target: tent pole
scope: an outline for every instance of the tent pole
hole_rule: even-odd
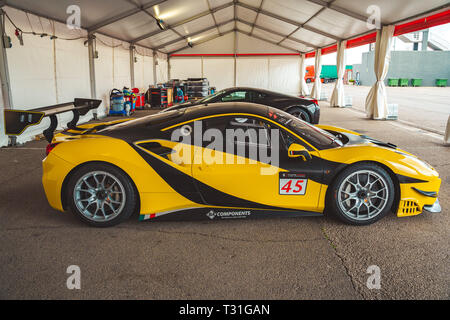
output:
[[[168,82],[171,78],[171,73],[170,69],[171,71],[170,60],[170,55],[167,55],[167,73],[168,77],[167,80]]]
[[[157,75],[156,77],[157,73],[156,70],[157,58],[157,54],[155,50],[153,50],[153,74],[154,84],[156,87],[157,83]]]
[[[96,99],[96,87],[95,66],[95,53],[94,42],[95,36],[92,34],[88,34],[88,43],[89,63],[89,67],[90,85],[91,97],[92,99]]]
[[[135,54],[134,49],[136,48],[132,45],[131,44],[129,48],[130,64],[130,73],[131,87],[130,89],[135,87],[135,74],[134,70],[135,58]]]
[[[4,106],[5,109],[12,109],[12,95],[10,85],[10,80],[9,73],[7,55],[3,42],[0,45],[0,71],[1,87]],[[5,20],[4,11],[0,8],[0,32],[3,36],[5,34],[4,25],[4,18]]]
[[[235,30],[234,35],[234,87],[238,86],[237,85],[237,33]]]

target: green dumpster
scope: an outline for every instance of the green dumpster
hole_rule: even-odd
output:
[[[399,84],[399,79],[393,78],[389,78],[388,81],[388,86],[395,87],[397,87]]]
[[[409,85],[409,79],[404,78],[400,78],[399,81],[399,86],[404,87]]]
[[[413,87],[417,87],[421,86],[422,82],[422,79],[413,78],[412,80],[411,78],[411,84]]]
[[[447,79],[436,79],[436,86],[439,87],[446,87],[447,85]]]

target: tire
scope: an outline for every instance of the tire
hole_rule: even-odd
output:
[[[86,164],[74,172],[70,178],[67,187],[66,198],[71,210],[80,220],[89,225],[97,227],[108,227],[116,225],[128,219],[136,209],[136,205],[138,201],[137,193],[131,180],[123,171],[116,167],[105,163],[97,163]]]
[[[298,107],[293,107],[289,109],[288,108],[287,112],[292,115],[306,122],[311,123],[311,117],[307,111],[302,108]]]
[[[328,201],[329,201],[332,212],[340,219],[348,224],[357,225],[368,225],[377,221],[386,215],[391,209],[395,196],[395,188],[391,177],[381,166],[371,163],[358,163],[347,168],[337,176],[331,187]]]
[[[306,78],[306,83],[309,83],[307,84],[311,83],[311,79],[309,77],[307,80]]]

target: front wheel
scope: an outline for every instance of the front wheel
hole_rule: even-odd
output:
[[[395,196],[395,190],[393,182],[386,170],[376,164],[366,163],[362,163],[351,166],[343,171],[336,179],[331,187],[331,197],[330,201],[333,212],[344,222],[355,225],[367,225],[376,222],[387,214],[391,209]]]
[[[74,214],[82,221],[92,226],[101,227],[107,227],[115,225],[129,218],[136,208],[137,198],[137,194],[129,177],[121,170],[111,165],[104,163],[92,163],[84,166],[77,170],[70,178],[68,184],[66,197]]]

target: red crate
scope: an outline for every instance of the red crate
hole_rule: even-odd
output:
[[[145,105],[145,94],[141,93],[136,93],[136,107],[139,108],[143,108]]]

